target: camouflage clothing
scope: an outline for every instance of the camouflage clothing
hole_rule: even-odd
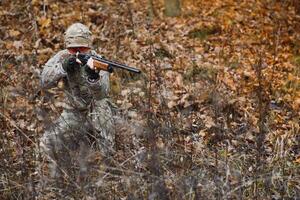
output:
[[[82,144],[95,147],[100,150],[103,154],[107,155],[113,152],[115,136],[113,127],[114,123],[111,103],[107,97],[109,86],[109,73],[104,71],[99,72],[100,77],[99,80],[89,80],[82,66],[76,73],[69,75],[63,70],[62,65],[64,59],[70,56],[68,50],[63,50],[59,52],[45,64],[41,77],[41,83],[44,88],[48,88],[56,84],[58,80],[63,79],[66,84],[66,105],[63,112],[51,128],[46,130],[41,140],[41,146],[45,152],[49,154],[54,160],[57,156],[61,159],[65,159],[64,161],[68,163],[70,158],[66,155],[69,150],[78,150]],[[93,50],[91,53],[95,55],[96,54]]]

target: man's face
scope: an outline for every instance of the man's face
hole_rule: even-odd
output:
[[[90,48],[84,47],[71,47],[69,48],[68,49],[69,53],[72,54],[76,54],[77,52],[82,53],[88,53],[90,50]]]

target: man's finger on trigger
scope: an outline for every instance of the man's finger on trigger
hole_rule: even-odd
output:
[[[78,53],[77,51],[76,55],[75,59],[76,57],[76,62],[80,64],[82,64],[81,60],[77,57],[79,56],[79,51]]]
[[[76,62],[80,64],[82,64],[81,60],[77,58],[76,57]]]
[[[87,65],[92,69],[94,69],[94,65],[93,60],[92,58],[89,58],[87,62]]]

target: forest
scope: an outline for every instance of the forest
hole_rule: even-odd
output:
[[[74,199],[94,200],[103,199],[137,200],[142,199],[156,200],[241,199],[273,200],[300,199],[300,4],[299,0],[92,0],[0,0],[0,174],[0,199]],[[60,177],[51,177],[48,163],[51,158],[42,152],[40,142],[46,130],[54,124],[64,110],[66,93],[64,83],[59,81],[56,86],[49,89],[41,88],[41,76],[45,63],[59,51],[65,49],[64,33],[69,26],[77,22],[87,25],[93,36],[93,49],[105,58],[137,68],[142,72],[138,74],[116,69],[109,75],[110,90],[109,95],[120,122],[115,128],[115,151],[109,158],[99,151],[90,149],[84,158],[88,163],[88,169],[84,179],[80,179],[80,155],[77,151],[64,153],[71,160]]]

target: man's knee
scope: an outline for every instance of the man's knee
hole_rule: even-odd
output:
[[[40,139],[40,147],[42,152],[47,154],[52,157],[54,156],[55,152],[60,151],[62,147],[62,141],[60,135],[60,133],[54,130],[46,130],[43,135]]]

